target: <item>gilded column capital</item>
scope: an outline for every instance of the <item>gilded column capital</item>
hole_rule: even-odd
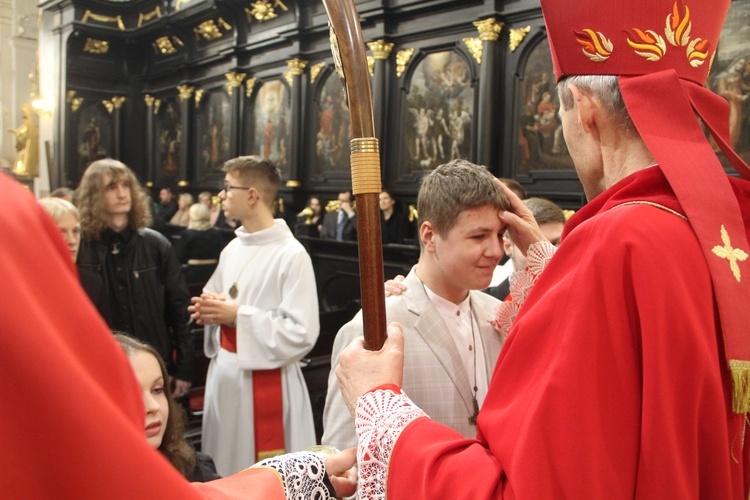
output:
[[[375,41],[367,43],[368,47],[376,60],[387,60],[395,44],[388,42],[384,41],[383,38]]]
[[[147,107],[151,108],[154,104],[155,98],[149,94],[145,94],[144,97],[144,101]]]
[[[234,88],[240,87],[247,73],[233,72],[229,72],[224,74],[225,78],[229,81],[225,85],[228,94],[231,96]]]
[[[126,97],[122,96],[113,96],[111,100],[113,104],[115,109],[119,109],[121,108],[123,103],[126,101]]]
[[[488,41],[495,42],[499,39],[499,35],[503,27],[504,23],[498,21],[494,18],[490,18],[483,20],[474,22],[473,24],[479,32],[479,39],[483,42]]]
[[[304,70],[307,66],[308,62],[298,58],[294,58],[286,61],[287,64],[290,69],[292,75],[302,75],[304,72]]]
[[[73,98],[71,101],[71,110],[73,113],[77,112],[80,107],[84,101],[84,97],[76,97],[78,98]]]
[[[196,89],[195,92],[194,96],[195,106],[198,107],[204,95],[205,91],[204,89]]]
[[[181,102],[192,98],[193,93],[195,89],[193,86],[185,85],[180,85],[176,87],[178,91],[179,95],[179,99]]]

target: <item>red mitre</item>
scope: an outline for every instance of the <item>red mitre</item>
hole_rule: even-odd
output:
[[[617,75],[624,102],[636,128],[671,185],[700,243],[710,270],[723,331],[725,352],[734,383],[733,410],[738,413],[750,413],[750,247],[738,201],[722,166],[696,118],[697,114],[742,178],[750,181],[750,167],[733,151],[729,137],[729,107],[727,101],[703,87],[713,60],[730,0],[575,0],[541,0],[557,80],[574,75]]]

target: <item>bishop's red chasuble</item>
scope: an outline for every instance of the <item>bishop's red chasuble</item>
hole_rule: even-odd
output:
[[[660,169],[650,168],[627,177],[596,198],[567,222],[565,239],[521,309],[500,356],[485,403],[479,416],[477,440],[470,440],[424,417],[409,423],[396,443],[388,471],[388,498],[518,498],[527,499],[560,498],[654,499],[658,498],[747,499],[748,445],[743,442],[743,415],[733,414],[731,380],[724,355],[711,281],[703,253]],[[747,185],[731,181],[743,211],[746,232],[750,233],[750,195]]]

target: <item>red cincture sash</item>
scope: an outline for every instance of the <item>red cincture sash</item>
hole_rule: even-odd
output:
[[[283,407],[281,373],[281,368],[269,370],[252,370],[254,431],[256,455],[256,460],[261,460],[285,453],[285,445],[283,419]],[[221,347],[230,352],[237,353],[236,328],[222,325],[221,330]]]

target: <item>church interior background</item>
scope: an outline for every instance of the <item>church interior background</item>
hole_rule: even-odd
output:
[[[272,159],[281,170],[283,204],[296,214],[311,193],[332,200],[340,189],[350,187],[348,111],[330,51],[327,19],[323,3],[316,0],[46,0],[36,5],[32,0],[0,0],[1,117],[0,160],[39,196],[59,186],[75,187],[88,162],[100,157],[114,157],[131,166],[143,183],[153,188],[168,184],[193,193],[218,190],[223,162],[238,155],[257,154]],[[517,179],[530,194],[551,199],[565,208],[580,208],[583,193],[561,132],[553,72],[538,0],[369,0],[356,2],[368,48],[376,130],[380,140],[383,185],[406,203],[413,203],[423,173],[452,158],[465,158],[488,166],[497,176]],[[730,101],[732,139],[743,158],[750,156],[750,29],[750,0],[733,1],[712,69],[710,84]]]

